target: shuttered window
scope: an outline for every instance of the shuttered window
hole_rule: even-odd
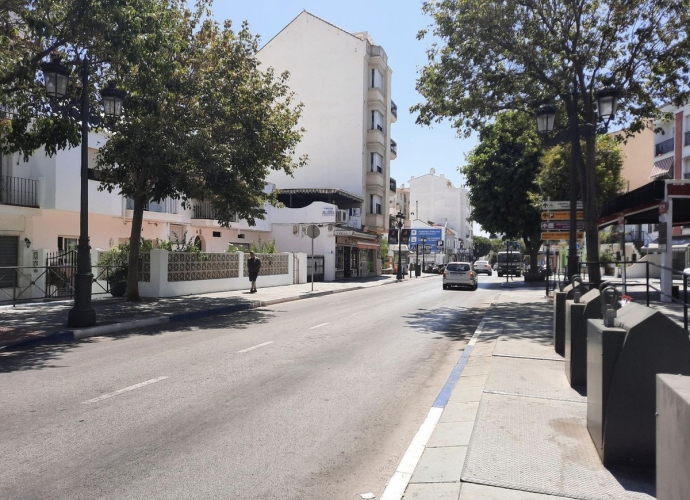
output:
[[[0,236],[0,268],[18,266],[18,258],[19,238],[16,236]],[[16,273],[14,270],[4,269],[0,269],[0,288],[7,288],[15,286],[16,278]]]

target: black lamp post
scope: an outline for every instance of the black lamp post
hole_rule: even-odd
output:
[[[423,236],[421,238],[420,236],[420,241],[422,244],[422,254],[423,260],[422,269],[422,273],[424,272],[425,264],[425,250],[426,252],[425,245],[427,238]]]
[[[570,188],[568,269],[568,277],[579,274],[579,269],[577,249],[577,161],[575,157],[575,148],[573,148],[571,159]],[[598,119],[604,123],[604,130],[606,130],[617,109],[619,92],[615,86],[610,85],[596,92]],[[538,132],[544,135],[551,133],[554,127],[556,111],[555,107],[549,104],[540,106],[536,113]],[[579,140],[580,135],[597,134],[596,126],[579,127],[576,116],[570,119],[571,130],[560,140],[565,141]],[[578,94],[577,89],[577,81],[574,80],[573,96],[575,109],[577,109]]]
[[[403,278],[401,258],[401,231],[404,225],[404,221],[405,217],[403,213],[399,212],[396,216],[397,221],[396,225],[398,229],[398,241],[399,245],[398,260],[398,271],[396,276],[398,280],[402,280]]]
[[[88,135],[91,118],[89,107],[89,96],[88,92],[89,76],[89,62],[86,57],[75,63],[81,65],[81,76],[82,90],[80,98],[80,107],[81,137],[80,231],[77,252],[77,271],[75,275],[75,283],[74,304],[68,315],[68,325],[74,327],[84,327],[96,325],[96,314],[91,304],[91,298],[93,277],[92,272],[88,228]],[[64,99],[67,94],[67,87],[70,71],[58,58],[53,58],[51,62],[42,64],[41,68],[44,77],[46,91],[49,97],[57,99]],[[122,104],[125,94],[118,90],[111,84],[101,92],[104,104],[104,112],[107,117],[114,118],[120,116],[122,109]]]

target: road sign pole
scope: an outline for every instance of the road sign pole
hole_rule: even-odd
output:
[[[312,263],[311,284],[311,290],[313,293],[314,289],[314,275],[315,269],[314,248],[314,238],[311,238],[311,245]]]

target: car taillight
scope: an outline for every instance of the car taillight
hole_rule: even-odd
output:
[[[446,277],[446,271],[443,272],[443,277]]]
[[[474,276],[474,272],[471,271],[470,274],[470,278],[473,278]]]

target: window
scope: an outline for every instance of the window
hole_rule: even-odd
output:
[[[78,237],[66,237],[58,236],[58,251],[66,251],[77,250],[78,244]]]
[[[0,236],[0,266],[7,267],[19,266],[19,236]],[[0,273],[0,288],[7,288],[16,286],[16,273],[10,270],[6,270],[6,272]]]
[[[186,242],[186,232],[184,226],[180,225],[175,225],[171,224],[170,229],[169,240],[173,243],[182,244]]]
[[[382,90],[383,90],[383,77],[381,73],[378,69],[371,69],[371,88],[378,88]]]
[[[373,110],[371,112],[371,129],[374,130],[378,130],[383,132],[383,116],[379,111]]]
[[[370,195],[370,212],[371,214],[380,215],[382,214],[382,207],[381,205],[382,201],[381,197],[380,197],[376,195]]]
[[[383,171],[382,165],[383,161],[383,157],[380,154],[372,152],[370,156],[371,156],[371,172],[375,172],[382,173]]]
[[[466,264],[462,263],[464,264],[449,264],[446,268],[447,271],[452,272],[466,271],[470,271],[470,264]]]

